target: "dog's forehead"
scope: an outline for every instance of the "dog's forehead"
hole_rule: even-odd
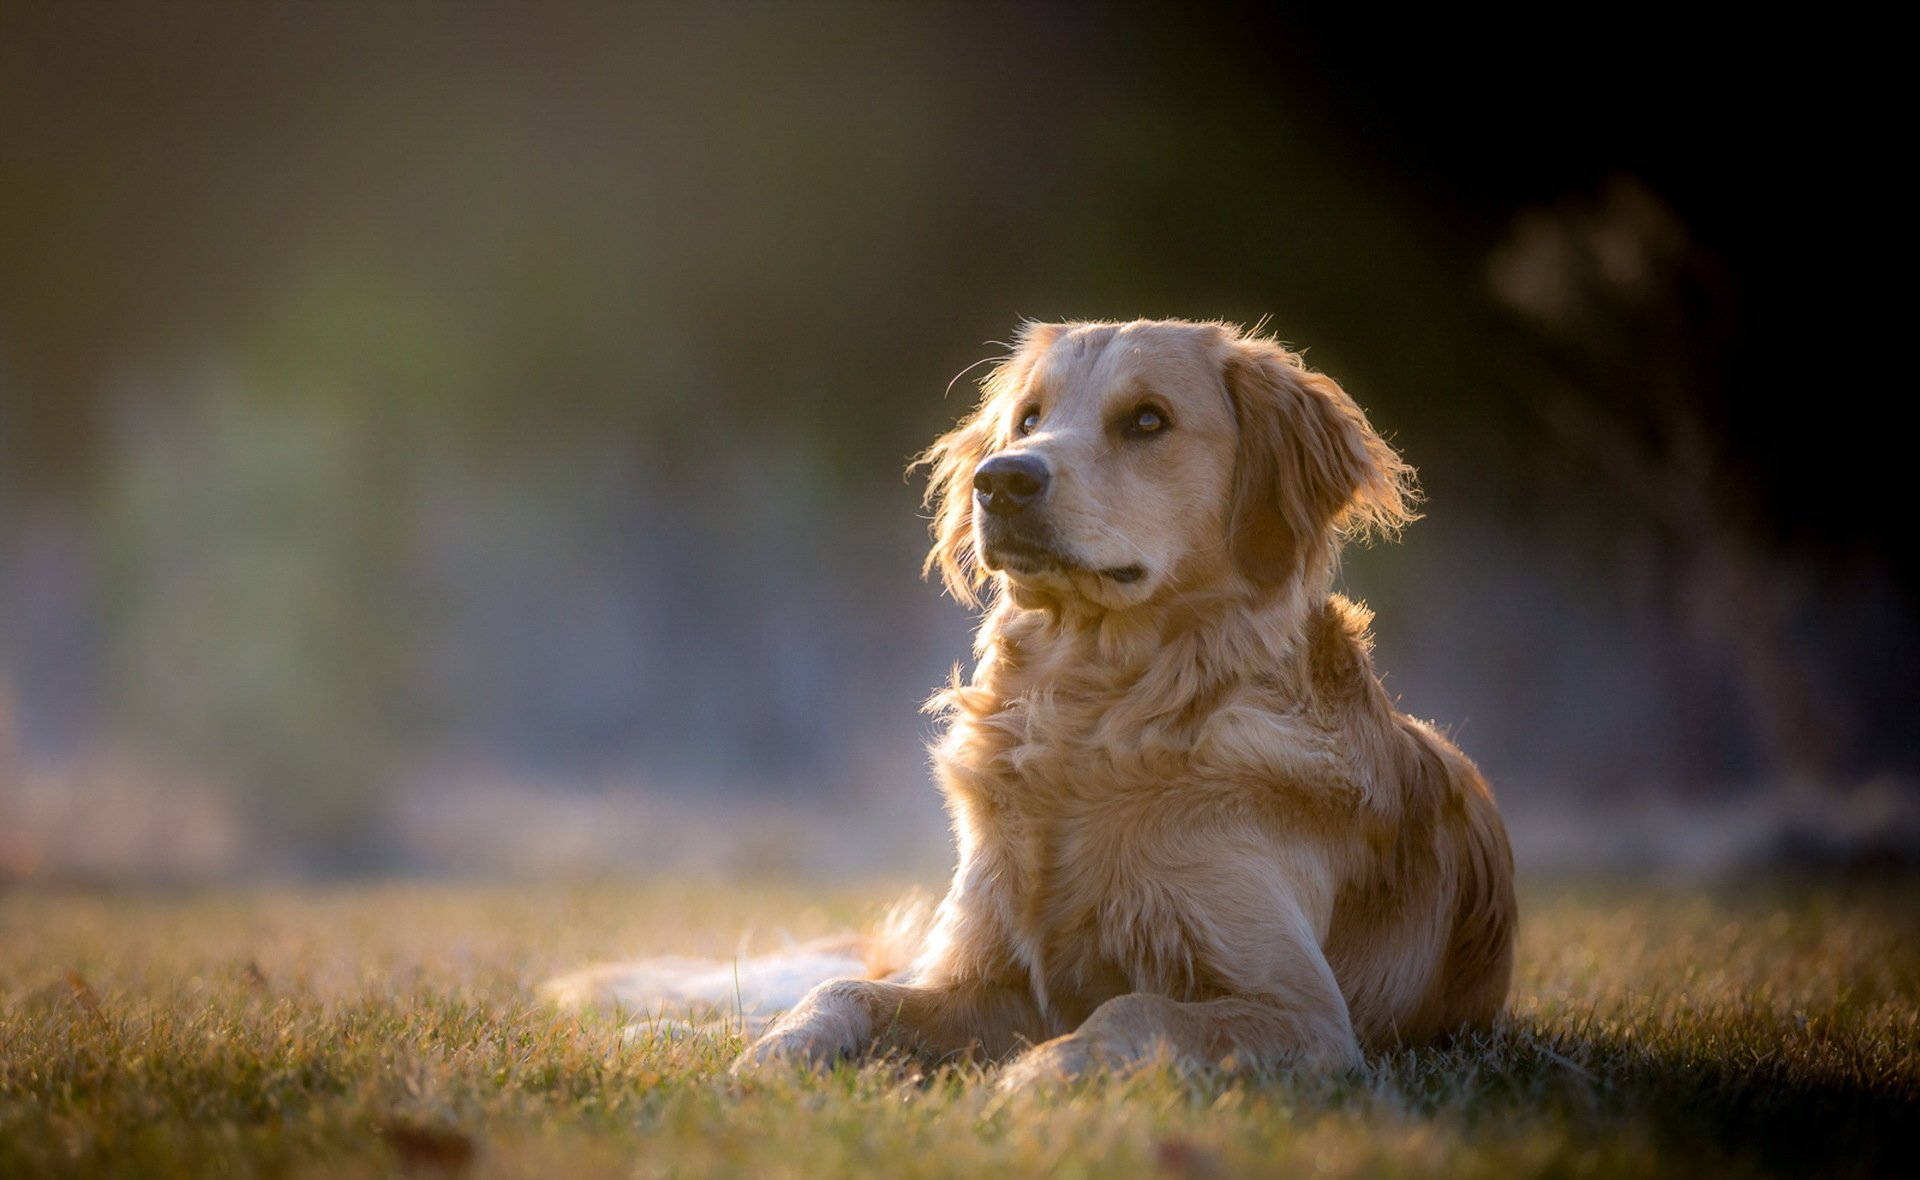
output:
[[[1217,333],[1204,325],[1150,323],[1122,325],[1086,325],[1073,328],[1053,339],[1032,366],[1032,384],[1061,396],[1104,397],[1151,391],[1174,397],[1218,384]]]

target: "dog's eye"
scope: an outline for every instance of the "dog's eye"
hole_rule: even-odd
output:
[[[1158,433],[1166,429],[1167,421],[1163,413],[1151,406],[1142,406],[1134,411],[1125,426],[1125,432],[1130,435],[1141,436]]]
[[[1018,425],[1018,433],[1025,435],[1031,434],[1038,427],[1040,416],[1037,409],[1029,408],[1023,413]]]

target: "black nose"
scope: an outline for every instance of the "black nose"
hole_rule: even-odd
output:
[[[976,470],[973,481],[977,500],[986,511],[998,515],[1006,515],[1021,512],[1043,496],[1049,484],[1050,476],[1046,463],[1036,456],[1017,454],[1002,454],[987,459]]]

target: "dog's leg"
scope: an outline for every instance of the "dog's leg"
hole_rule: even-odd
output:
[[[1073,1033],[1040,1044],[1007,1067],[999,1084],[1005,1090],[1079,1077],[1096,1070],[1121,1070],[1160,1061],[1200,1067],[1224,1065],[1243,1070],[1287,1065],[1323,1069],[1355,1068],[1363,1061],[1346,1001],[1299,908],[1284,905],[1275,907],[1295,921],[1294,938],[1274,937],[1280,927],[1269,931],[1257,987],[1246,994],[1190,1003],[1143,991],[1119,996],[1100,1005]]]
[[[997,1085],[1007,1091],[1073,1079],[1097,1071],[1119,1071],[1154,1063],[1253,1069],[1292,1066],[1329,1070],[1357,1068],[1363,1060],[1343,1003],[1338,1010],[1301,1011],[1267,998],[1234,997],[1187,1003],[1149,993],[1132,993],[1104,1002],[1076,1032],[1040,1044],[1007,1067]]]
[[[1033,1037],[1042,1026],[1040,1014],[1030,995],[1022,989],[989,986],[932,988],[876,980],[842,979],[819,985],[748,1048],[732,1067],[736,1074],[782,1061],[822,1064],[871,1051],[900,1051],[931,1058],[978,1054],[998,1059]]]

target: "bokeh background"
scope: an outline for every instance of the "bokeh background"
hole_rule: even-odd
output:
[[[1530,869],[1910,862],[1919,843],[1915,579],[1898,413],[1912,379],[1890,356],[1901,302],[1862,278],[1897,274],[1894,158],[1871,129],[1894,105],[1865,29],[1687,27],[1667,8],[1572,7],[1543,22],[1123,3],[124,4],[0,2],[0,880],[356,873],[938,872],[947,838],[924,764],[922,698],[967,652],[970,617],[917,576],[926,534],[907,460],[967,408],[975,363],[998,354],[1020,319],[1176,316],[1267,322],[1348,387],[1423,474],[1429,513],[1399,544],[1352,555],[1346,584],[1379,610],[1379,662],[1406,708],[1450,728],[1491,775]]]

